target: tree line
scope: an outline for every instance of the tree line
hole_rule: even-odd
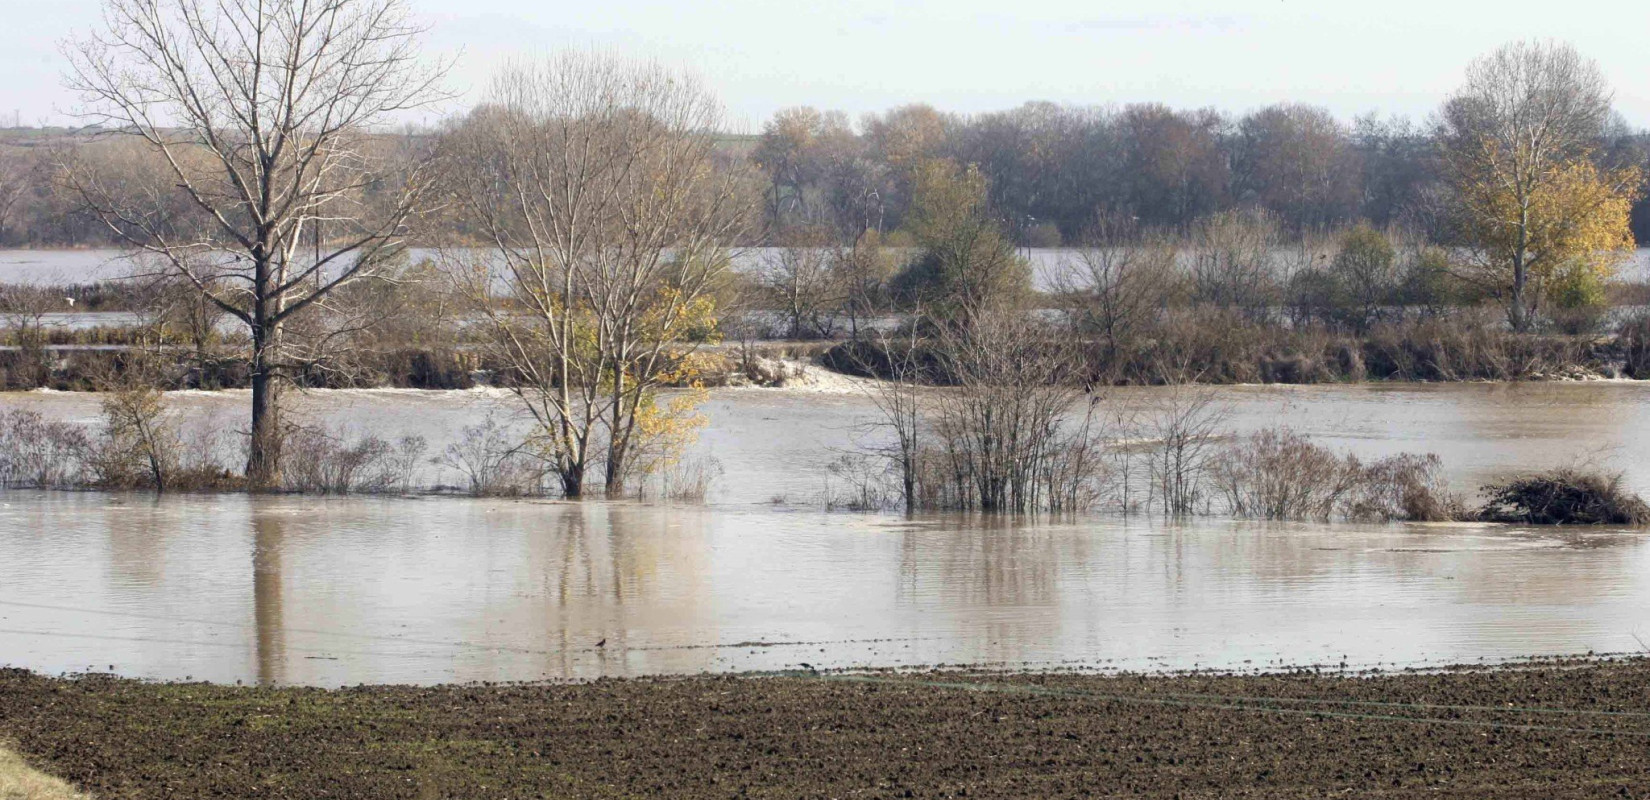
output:
[[[1018,244],[1048,246],[1080,241],[1097,214],[1124,215],[1147,227],[1184,230],[1210,215],[1241,208],[1265,208],[1292,234],[1366,221],[1377,227],[1396,225],[1443,237],[1450,124],[1366,115],[1346,124],[1321,107],[1282,103],[1238,116],[1212,109],[1180,110],[1157,104],[1089,108],[1041,102],[1002,112],[974,115],[948,114],[922,104],[866,116],[856,124],[845,114],[802,107],[781,111],[764,126],[751,156],[767,177],[765,210],[771,228],[826,224],[850,240],[866,229],[885,231],[901,228],[912,206],[914,165],[935,158],[976,165],[990,188],[990,202]],[[1600,170],[1650,165],[1650,133],[1630,127],[1617,116],[1607,115],[1590,131],[1593,160]],[[1632,208],[1632,227],[1639,241],[1650,241],[1650,201],[1638,197]]]
[[[1129,216],[1147,226],[1185,230],[1208,215],[1243,208],[1265,208],[1292,234],[1366,222],[1378,227],[1397,225],[1444,237],[1445,138],[1436,122],[1370,114],[1345,122],[1321,107],[1286,102],[1239,115],[1214,109],[1178,110],[1164,105],[1081,106],[1034,102],[1006,111],[964,116],[917,103],[854,120],[848,114],[803,106],[781,110],[755,136],[723,135],[718,140],[728,159],[744,161],[762,172],[762,221],[742,244],[759,243],[772,233],[797,227],[824,227],[848,241],[868,230],[891,232],[904,226],[914,196],[910,168],[922,160],[943,159],[977,166],[990,186],[990,200],[1017,244],[1051,247],[1080,241],[1098,213]],[[67,129],[0,131],[0,247],[98,246],[122,243],[55,180],[58,149],[85,139],[87,132]],[[1650,165],[1650,134],[1611,114],[1598,129],[1593,157],[1599,169]],[[1631,204],[1630,225],[1637,242],[1650,242],[1650,197],[1639,197]],[[385,148],[408,147],[435,132],[422,130],[377,134]],[[111,147],[105,158],[141,161],[145,154]],[[463,231],[428,229],[419,232],[428,239]]]

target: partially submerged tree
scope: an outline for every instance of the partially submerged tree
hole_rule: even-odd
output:
[[[68,182],[108,226],[248,328],[251,340],[251,438],[246,476],[255,488],[280,482],[280,388],[291,376],[283,333],[292,317],[326,301],[339,287],[378,275],[401,246],[426,185],[421,163],[402,163],[364,145],[364,134],[438,98],[441,68],[421,65],[414,47],[419,33],[403,0],[106,0],[106,21],[101,32],[69,45],[73,87],[83,93],[88,121],[134,141],[164,164],[167,182],[128,189],[117,175],[81,160],[67,165]],[[200,229],[179,229],[163,211],[179,196],[205,219]],[[363,198],[369,188],[379,195],[372,203]]]
[[[1510,325],[1517,331],[1529,330],[1543,293],[1543,284],[1563,274],[1607,275],[1632,242],[1627,215],[1642,178],[1635,169],[1600,170],[1591,162],[1610,114],[1611,95],[1598,66],[1568,45],[1517,41],[1471,63],[1464,86],[1443,106],[1436,131],[1449,184],[1453,190],[1456,235],[1472,256],[1476,274],[1505,295]]]
[[[448,132],[444,147],[454,213],[466,215],[482,248],[447,260],[458,290],[486,323],[488,345],[520,378],[516,391],[538,424],[538,449],[560,478],[564,495],[582,496],[590,468],[603,463],[608,494],[623,494],[638,437],[667,428],[654,398],[661,384],[691,381],[687,357],[697,342],[714,334],[716,285],[728,266],[725,248],[744,229],[753,197],[746,175],[719,162],[714,142],[721,108],[699,84],[662,68],[591,56],[568,55],[552,61],[510,68],[496,80],[488,102]]]
[[[1263,321],[1269,317],[1277,292],[1278,276],[1273,263],[1273,252],[1281,240],[1276,216],[1262,209],[1219,213],[1202,220],[1193,231],[1193,250],[1189,272],[1190,291],[1194,302],[1241,311],[1252,320]]]
[[[832,249],[830,268],[835,277],[835,282],[842,293],[842,310],[848,320],[850,337],[857,340],[861,334],[862,324],[872,322],[875,315],[886,309],[889,280],[894,273],[894,254],[883,246],[880,234],[874,229],[865,229],[850,245],[840,245]]]

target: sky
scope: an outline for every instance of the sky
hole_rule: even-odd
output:
[[[1456,87],[1469,60],[1513,39],[1548,38],[1569,42],[1598,62],[1615,90],[1616,109],[1635,127],[1650,127],[1650,0],[1540,2],[1465,0],[1226,0],[1222,2],[1146,2],[1139,0],[698,0],[598,0],[405,0],[427,27],[425,53],[452,63],[448,84],[457,97],[446,110],[457,110],[477,98],[489,75],[505,62],[573,49],[596,50],[658,61],[697,73],[723,99],[732,130],[754,132],[777,109],[804,104],[859,114],[917,101],[964,113],[1007,109],[1035,99],[1096,106],[1146,101],[1240,112],[1283,101],[1322,105],[1344,119],[1369,112],[1425,118]],[[0,120],[28,125],[67,123],[78,99],[61,85],[65,66],[58,43],[91,30],[101,18],[101,0],[0,0],[8,7],[0,34]]]

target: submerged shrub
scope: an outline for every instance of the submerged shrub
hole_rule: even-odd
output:
[[[448,446],[444,452],[430,461],[434,464],[456,470],[466,477],[468,493],[477,496],[516,496],[545,494],[545,481],[551,472],[548,463],[532,454],[530,443],[521,439],[489,415],[482,423],[464,428],[460,440]]]
[[[1463,517],[1461,501],[1448,490],[1441,475],[1441,461],[1434,455],[1401,454],[1366,464],[1355,456],[1338,454],[1285,427],[1259,431],[1226,447],[1215,459],[1210,471],[1210,482],[1225,501],[1228,512],[1237,517],[1279,520],[1343,520],[1364,522],[1413,521],[1444,521]]]
[[[0,486],[15,488],[71,488],[84,484],[91,441],[82,428],[71,423],[48,420],[35,411],[15,410],[0,413]]]
[[[1485,487],[1489,499],[1477,516],[1484,521],[1541,525],[1650,525],[1650,504],[1622,487],[1622,474],[1607,475],[1597,472],[1565,468]]]
[[[647,475],[637,488],[637,497],[642,500],[660,499],[678,503],[703,503],[707,497],[712,483],[723,471],[720,461],[714,458],[686,457],[669,461]]]
[[[283,488],[302,493],[331,494],[405,492],[410,488],[413,474],[428,446],[422,436],[406,436],[394,443],[373,435],[350,441],[343,435],[306,427],[290,434],[284,444]]]
[[[1464,519],[1468,517],[1462,496],[1450,490],[1442,474],[1442,462],[1436,454],[1417,455],[1405,453],[1382,459],[1362,467],[1361,480],[1355,481],[1352,493],[1342,505],[1343,516],[1350,521],[1379,522],[1395,521],[1440,522]]]

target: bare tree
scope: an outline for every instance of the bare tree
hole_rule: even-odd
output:
[[[856,340],[860,337],[862,323],[872,323],[875,315],[886,307],[888,283],[894,272],[894,254],[882,246],[880,234],[874,229],[867,228],[850,244],[837,246],[832,249],[829,267],[834,275],[834,281],[842,294],[842,311],[847,316],[850,337]]]
[[[33,389],[48,385],[51,379],[51,360],[47,348],[50,341],[48,315],[60,307],[48,293],[34,290],[27,286],[0,286],[0,332],[17,348],[17,355],[6,377],[11,389]]]
[[[0,242],[6,241],[6,233],[23,193],[29,186],[29,171],[23,159],[9,147],[0,144]]]
[[[1163,395],[1149,412],[1147,427],[1152,443],[1146,453],[1151,480],[1149,505],[1158,504],[1166,516],[1185,516],[1195,513],[1204,499],[1208,472],[1218,452],[1219,432],[1228,415],[1228,409],[1217,402],[1215,395],[1203,388],[1180,384]]]
[[[1181,279],[1176,267],[1179,250],[1175,242],[1162,235],[1141,231],[1136,218],[1115,214],[1100,214],[1085,233],[1083,245],[1074,251],[1055,280],[1055,287],[1068,303],[1068,313],[1079,334],[1099,336],[1102,340],[1101,364],[1110,371],[1120,369],[1119,356],[1141,330],[1148,325],[1176,293]]]
[[[1611,95],[1599,67],[1569,45],[1522,41],[1506,45],[1470,64],[1463,87],[1444,105],[1436,126],[1447,178],[1454,190],[1462,237],[1484,271],[1505,274],[1509,319],[1514,330],[1525,331],[1530,323],[1532,274],[1547,267],[1539,247],[1542,195],[1555,182],[1566,180],[1566,165],[1590,158],[1610,115]]]
[[[923,460],[927,398],[920,386],[926,378],[917,334],[918,326],[914,321],[900,337],[883,337],[881,349],[887,354],[888,380],[870,384],[867,394],[882,416],[882,424],[893,433],[894,442],[879,452],[900,475],[903,504],[907,513],[915,513],[922,503],[918,485]]]
[[[1256,322],[1266,320],[1275,299],[1277,279],[1272,262],[1273,250],[1280,239],[1275,216],[1263,210],[1223,212],[1205,219],[1196,228],[1194,238],[1195,247],[1190,270],[1191,290],[1195,301],[1229,309],[1240,310]]]
[[[838,270],[825,232],[815,229],[802,229],[782,234],[779,246],[765,253],[756,276],[759,283],[786,317],[789,338],[829,338],[835,331],[839,313],[845,309],[847,288],[842,270]]]
[[[106,0],[103,30],[66,47],[72,62],[71,86],[83,93],[88,121],[135,139],[164,162],[174,189],[210,221],[201,231],[176,231],[156,209],[156,196],[116,191],[112,176],[82,164],[68,164],[69,182],[99,217],[127,241],[159,257],[160,263],[250,329],[252,402],[248,479],[255,488],[280,482],[280,387],[290,376],[283,331],[293,316],[322,303],[339,287],[376,275],[401,246],[425,187],[423,165],[394,162],[364,144],[373,127],[439,99],[440,66],[421,65],[414,47],[420,30],[411,23],[404,0]],[[367,203],[363,194],[388,185],[389,202]]]
[[[714,323],[714,290],[727,265],[725,247],[742,230],[754,202],[748,175],[717,162],[714,144],[721,108],[699,84],[661,68],[584,55],[569,55],[546,63],[511,67],[496,80],[487,103],[449,133],[446,146],[454,211],[465,216],[485,248],[468,258],[448,260],[460,291],[488,323],[492,348],[522,377],[518,394],[537,421],[543,450],[571,498],[584,493],[586,472],[601,457],[609,494],[623,493],[640,420],[654,430],[669,422],[658,418],[653,396],[662,382],[681,377],[686,356]]]

